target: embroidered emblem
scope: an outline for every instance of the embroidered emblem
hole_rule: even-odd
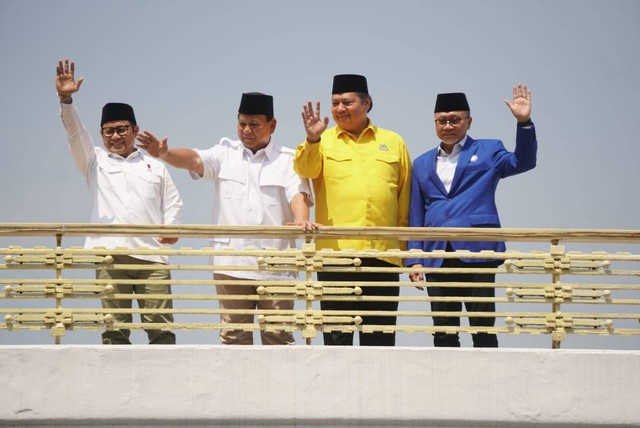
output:
[[[147,172],[152,172],[151,167],[151,165],[149,164],[147,164]]]
[[[478,160],[478,156],[474,154],[474,156],[473,154],[470,160],[470,162],[476,162]]]
[[[386,145],[386,144],[381,143],[379,146],[379,150],[384,151],[388,151],[389,149]]]

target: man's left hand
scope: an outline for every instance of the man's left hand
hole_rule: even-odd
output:
[[[303,220],[305,221],[300,221],[288,222],[287,225],[300,226],[302,226],[302,230],[305,232],[317,231],[320,224],[318,223],[312,222],[308,220]]]
[[[529,91],[526,84],[519,83],[513,86],[513,101],[509,102],[506,98],[504,101],[507,105],[518,122],[525,122],[530,119],[531,113],[531,91]]]

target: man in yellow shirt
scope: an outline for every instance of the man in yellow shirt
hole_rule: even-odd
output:
[[[373,105],[365,76],[347,74],[334,76],[332,95],[332,116],[337,126],[328,129],[329,117],[321,118],[319,100],[314,111],[310,100],[303,108],[302,116],[307,136],[306,140],[297,148],[293,167],[302,178],[312,178],[315,195],[315,221],[323,225],[336,226],[378,226],[383,227],[408,226],[408,217],[411,177],[411,161],[403,139],[397,133],[374,126],[367,116]],[[398,239],[381,240],[319,239],[316,243],[318,248],[363,250],[370,249],[381,251],[402,248]],[[397,311],[398,302],[343,302],[326,300],[320,303],[323,310],[365,311]],[[399,282],[399,273],[362,273],[320,272],[317,277],[321,281],[374,281]],[[395,333],[367,333],[360,335],[360,345],[393,346],[395,342]],[[332,332],[323,334],[325,345],[353,345],[353,333]],[[381,295],[388,296],[399,296],[399,287],[394,285],[382,287],[363,287],[363,296]],[[399,259],[392,258],[364,258],[361,266],[393,267],[402,265]],[[363,316],[363,325],[396,325],[396,316]]]

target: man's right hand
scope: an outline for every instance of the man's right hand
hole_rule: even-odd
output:
[[[307,105],[303,105],[302,117],[307,135],[307,141],[310,143],[316,143],[320,141],[322,133],[325,131],[328,125],[329,121],[328,117],[325,117],[322,121],[320,113],[320,103],[318,100],[317,102],[315,111],[310,100]]]
[[[412,283],[413,282],[423,282],[424,280],[424,273],[422,272],[409,272],[409,277]],[[414,264],[410,267],[413,268],[423,268],[423,264]],[[416,285],[417,290],[422,290],[425,288],[424,287]]]
[[[79,90],[84,78],[80,77],[76,82],[74,75],[75,71],[75,63],[67,58],[64,61],[59,59],[56,69],[56,74],[55,83],[57,92],[60,98],[69,98],[73,94]]]

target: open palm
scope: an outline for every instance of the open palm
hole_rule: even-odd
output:
[[[72,60],[70,63],[67,57],[64,61],[59,60],[56,70],[56,76],[55,80],[57,93],[62,97],[69,97],[80,89],[84,78],[80,77],[76,82],[74,75],[75,71],[75,64]]]
[[[309,101],[307,105],[303,105],[302,117],[307,136],[308,141],[315,142],[319,140],[322,133],[326,130],[329,121],[328,117],[322,118],[320,114],[320,103],[318,100],[314,111],[311,101]]]
[[[505,99],[505,102],[516,119],[520,122],[526,121],[531,115],[531,91],[528,89],[526,84],[519,83],[513,87],[513,98],[512,103]]]

